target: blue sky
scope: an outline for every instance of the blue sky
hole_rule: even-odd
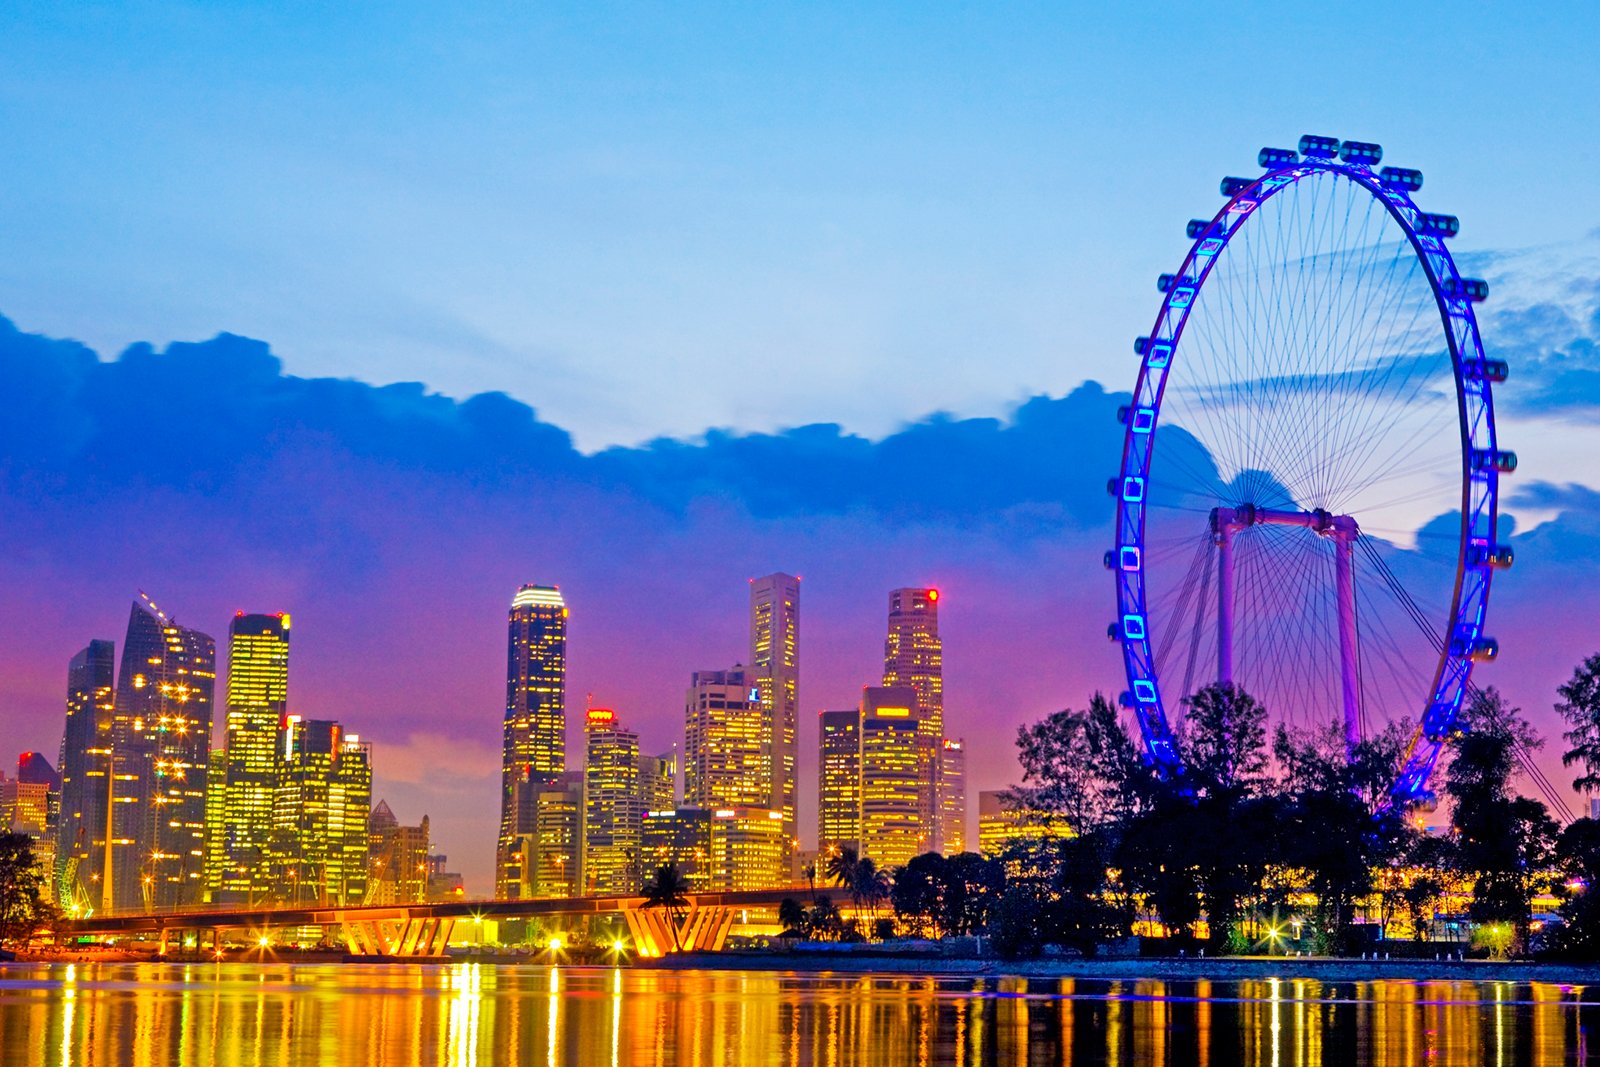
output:
[[[220,635],[234,610],[292,610],[297,620],[291,698],[305,715],[339,718],[378,745],[378,788],[407,821],[427,810],[475,887],[487,878],[503,684],[505,602],[521,581],[560,582],[574,606],[572,703],[591,690],[662,748],[681,735],[681,690],[690,670],[726,667],[742,654],[745,578],[780,568],[805,576],[806,711],[848,705],[879,669],[885,591],[915,581],[944,589],[948,722],[970,738],[975,791],[1012,780],[1014,727],[1124,682],[1104,629],[1114,606],[1099,560],[1112,535],[1104,490],[1121,439],[1112,414],[1137,369],[1130,344],[1156,313],[1155,276],[1182,258],[1184,221],[1216,210],[1221,175],[1252,172],[1256,149],[1314,132],[1383,141],[1389,162],[1426,171],[1422,205],[1462,216],[1461,260],[1494,284],[1482,321],[1490,350],[1513,361],[1500,426],[1524,463],[1506,498],[1518,521],[1516,571],[1497,588],[1494,629],[1507,655],[1484,673],[1554,732],[1548,703],[1596,635],[1547,620],[1592,618],[1600,526],[1600,75],[1591,55],[1600,9],[1587,5],[873,5],[535,5],[11,4],[0,9],[0,618],[31,620],[0,646],[0,720],[24,746],[55,751],[65,660],[90,637],[119,638],[133,590],[146,588],[187,623]]]
[[[827,419],[875,435],[932,410],[995,414],[1035,392],[1063,393],[1091,376],[1121,387],[1132,371],[1128,342],[1154,314],[1153,275],[1177,262],[1185,218],[1214,211],[1219,176],[1249,170],[1256,148],[1312,131],[1384,141],[1392,161],[1425,169],[1425,205],[1463,216],[1462,249],[1507,250],[1571,242],[1600,227],[1600,79],[1590,52],[1600,21],[1593,4],[1083,5],[570,5],[10,4],[0,16],[0,128],[5,134],[5,210],[0,228],[0,310],[26,329],[80,338],[108,354],[135,340],[199,339],[225,329],[270,339],[292,373],[420,381],[455,395],[503,388],[569,430],[584,449],[721,426],[760,430]]]

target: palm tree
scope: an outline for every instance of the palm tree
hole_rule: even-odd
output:
[[[887,873],[879,870],[872,858],[860,856],[855,848],[842,847],[829,855],[825,871],[831,881],[849,892],[853,904],[858,911],[865,906],[875,918],[878,906],[889,897],[890,881]]]
[[[642,894],[645,898],[644,908],[663,908],[668,911],[675,952],[680,949],[678,932],[683,910],[690,903],[686,894],[690,887],[675,865],[669,864],[658,868],[653,879],[642,887]]]
[[[870,857],[863,857],[857,861],[850,886],[851,897],[858,909],[864,905],[869,909],[869,913],[875,920],[878,908],[890,895],[891,883],[888,873],[879,869]]]
[[[797,936],[805,936],[809,925],[808,916],[804,907],[800,902],[791,897],[786,897],[780,903],[778,910],[778,919],[785,935],[792,933]]]
[[[853,884],[859,862],[858,852],[855,848],[835,846],[829,853],[825,867],[825,872],[829,880],[834,884],[841,887],[848,887]]]

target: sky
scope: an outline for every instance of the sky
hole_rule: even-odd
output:
[[[0,632],[0,742],[55,752],[65,661],[91,637],[120,638],[135,589],[219,638],[233,610],[290,610],[296,618],[291,702],[377,742],[378,790],[406,821],[426,813],[473,888],[488,882],[508,597],[522,581],[559,582],[573,605],[572,700],[612,704],[659,749],[678,739],[687,674],[742,657],[746,578],[780,569],[803,576],[804,709],[847,706],[880,669],[887,589],[925,582],[941,586],[950,712],[973,746],[975,790],[1009,782],[1015,726],[1118,683],[1101,554],[1110,534],[1103,487],[1118,450],[1113,411],[1136,370],[1129,344],[1156,313],[1155,275],[1178,264],[1186,219],[1215,211],[1220,177],[1250,171],[1257,148],[1316,131],[1384,142],[1387,161],[1425,170],[1424,206],[1462,216],[1458,254],[1495,286],[1484,334],[1514,365],[1502,422],[1524,465],[1512,495],[1520,563],[1496,593],[1506,657],[1484,675],[1542,714],[1572,663],[1600,645],[1592,594],[1600,524],[1600,146],[1600,77],[1589,53],[1600,15],[1592,5],[1378,5],[603,5],[17,4],[0,10],[0,316],[0,616],[15,621]]]

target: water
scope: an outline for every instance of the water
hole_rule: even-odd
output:
[[[213,964],[81,965],[0,966],[0,1065],[348,1065],[408,1067],[415,1064],[662,1065],[987,1065],[1082,1064],[1300,1067],[1313,1064],[1516,1065],[1588,1063],[1587,1034],[1600,1025],[1600,997],[1586,999],[1583,988],[1538,984],[1446,982],[1319,983],[1307,980],[1197,982],[815,975],[761,972],[677,972],[598,968]]]

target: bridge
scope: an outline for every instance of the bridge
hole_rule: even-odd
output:
[[[800,898],[811,892],[806,885],[757,890],[687,893],[682,908],[650,907],[644,896],[595,896],[507,901],[460,901],[382,905],[318,905],[286,908],[192,909],[68,920],[58,926],[62,937],[124,937],[156,940],[159,954],[165,955],[174,936],[180,944],[191,933],[202,948],[209,936],[213,949],[220,952],[225,933],[244,930],[252,940],[270,938],[271,931],[315,926],[337,928],[351,955],[373,958],[414,959],[441,956],[459,922],[469,921],[622,915],[639,956],[656,958],[670,951],[716,951],[723,948],[737,913],[748,908],[773,908],[786,898]]]

